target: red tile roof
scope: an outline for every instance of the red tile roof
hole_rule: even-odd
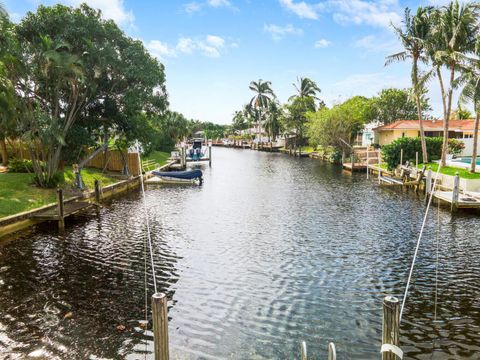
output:
[[[419,120],[397,120],[395,122],[375,128],[374,130],[377,131],[406,130],[419,130]],[[474,127],[474,119],[469,119],[467,120],[449,120],[449,131],[473,131]],[[423,120],[424,131],[443,131],[444,124],[443,120]]]

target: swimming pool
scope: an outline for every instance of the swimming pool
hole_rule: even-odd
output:
[[[459,162],[467,164],[471,164],[472,157],[460,157],[462,158],[457,158],[452,160],[452,162]],[[480,157],[477,157],[476,165],[480,165]]]

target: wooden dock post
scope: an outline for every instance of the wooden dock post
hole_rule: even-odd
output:
[[[169,351],[168,328],[168,319],[167,298],[166,294],[162,293],[155,293],[152,297],[153,328],[154,340],[154,356],[155,360],[169,360]]]
[[[403,165],[403,148],[401,148],[400,153],[400,165]]]
[[[416,155],[416,167],[418,168],[419,159],[418,152],[417,150],[415,157]]]
[[[61,232],[65,231],[64,212],[64,200],[63,191],[60,187],[57,190],[57,199],[58,219],[58,227]]]
[[[335,344],[332,342],[331,341],[328,345],[328,360],[336,360],[336,351]]]
[[[355,158],[354,150],[352,149],[351,157],[352,169],[352,173],[354,172]]]
[[[460,181],[458,172],[456,172],[454,180],[454,184],[453,189],[452,196],[451,211],[454,212],[456,211],[458,207],[457,208],[459,197],[459,183]]]
[[[367,173],[367,181],[369,178],[369,155],[368,146],[367,149],[366,153]]]
[[[426,197],[425,198],[425,202],[428,203],[428,200],[432,190],[432,173],[431,166],[429,166],[427,172],[426,180],[425,185],[425,193]]]
[[[307,354],[307,349],[306,342],[304,341],[302,341],[301,346],[301,360],[306,360],[308,359]]]
[[[379,149],[378,152],[378,182],[380,185],[381,181],[381,166],[380,168],[381,160],[381,153]]]
[[[95,193],[95,199],[96,203],[100,203],[101,194],[100,189],[100,184],[98,179],[95,179],[94,185]]]
[[[383,319],[382,342],[381,355],[382,353],[382,360],[394,360],[401,359],[403,354],[399,347],[399,333],[400,311],[400,303],[398,299],[392,296],[385,296],[383,303]]]
[[[211,167],[212,159],[212,145],[213,144],[209,143],[209,167]]]
[[[341,158],[342,166],[345,162],[345,151],[342,151],[342,160]]]

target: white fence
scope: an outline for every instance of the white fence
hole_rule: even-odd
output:
[[[460,155],[463,156],[472,156],[473,150],[473,138],[465,138],[461,139],[458,140],[461,140],[465,145],[465,147]],[[477,148],[479,152],[480,150],[480,136],[478,141]]]

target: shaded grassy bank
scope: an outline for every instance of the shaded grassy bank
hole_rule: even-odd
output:
[[[30,173],[0,173],[0,218],[43,206],[56,201],[56,189],[43,189],[34,185],[33,181],[34,175]],[[101,182],[102,186],[106,186],[117,182],[118,180],[101,173],[101,170],[91,169],[85,169],[81,172],[86,188],[93,189],[96,178]],[[74,183],[74,177],[71,167],[66,167],[64,171],[64,181],[61,186],[67,190],[72,187]]]

